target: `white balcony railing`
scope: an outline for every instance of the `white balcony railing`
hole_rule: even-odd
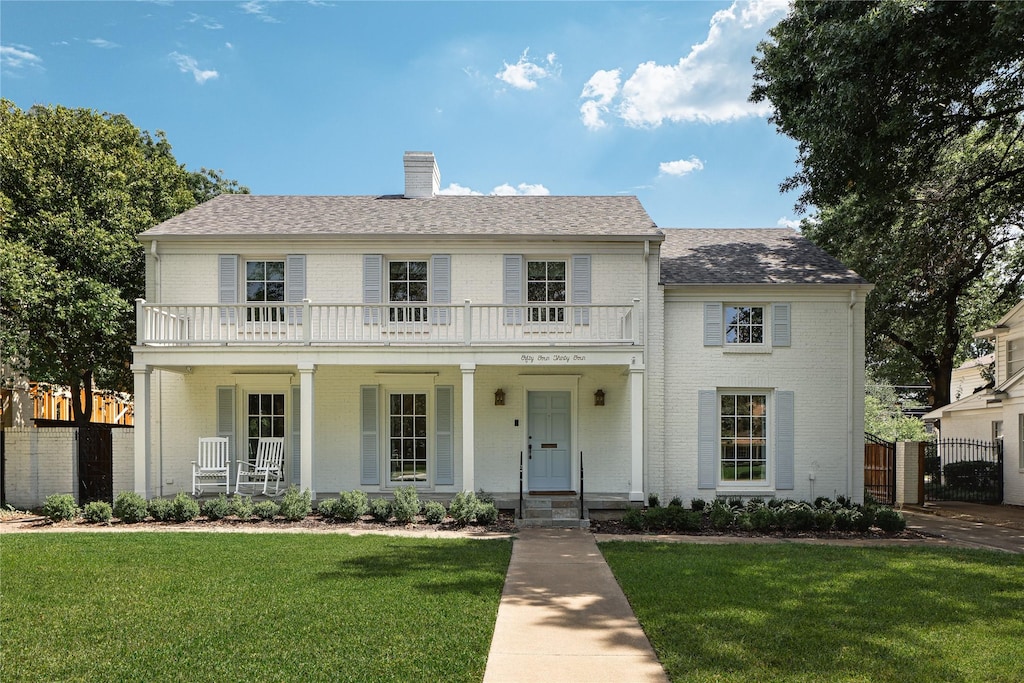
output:
[[[637,302],[629,305],[480,305],[467,302],[462,305],[398,304],[318,304],[306,301],[300,304],[262,305],[156,305],[140,299],[137,303],[137,341],[139,345],[274,344],[371,345],[464,345],[641,344],[640,308]]]

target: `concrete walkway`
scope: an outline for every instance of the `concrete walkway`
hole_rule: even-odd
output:
[[[598,549],[593,534],[581,529],[529,528],[520,531],[516,538],[501,600],[483,683],[544,681],[551,683],[589,681],[663,682],[667,678],[624,595]]]

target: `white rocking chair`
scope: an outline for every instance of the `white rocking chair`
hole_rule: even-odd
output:
[[[261,437],[258,442],[257,451],[255,461],[241,460],[238,464],[235,492],[239,493],[243,486],[250,487],[251,492],[255,492],[257,486],[262,486],[262,495],[266,495],[272,481],[274,495],[278,495],[283,476],[283,459],[284,437]]]
[[[229,479],[229,439],[224,437],[203,437],[199,439],[197,460],[192,461],[192,495],[201,494],[204,487],[220,488],[226,493],[230,492]]]

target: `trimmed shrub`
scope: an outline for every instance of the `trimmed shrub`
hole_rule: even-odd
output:
[[[379,522],[386,522],[391,518],[392,507],[390,502],[384,498],[376,498],[371,501],[370,506],[370,512],[375,520]]]
[[[656,493],[653,492],[648,494],[648,508],[660,508],[660,496]]]
[[[334,498],[328,498],[319,502],[317,506],[317,513],[325,520],[335,520],[338,507],[339,500]]]
[[[257,502],[253,507],[253,514],[258,518],[262,520],[271,521],[278,515],[280,507],[277,503],[271,500],[265,500]]]
[[[481,503],[478,507],[476,514],[475,523],[481,526],[487,526],[496,523],[499,515],[498,511],[494,503],[487,502],[489,503]]]
[[[731,506],[717,499],[712,505],[710,509],[709,518],[711,525],[714,529],[719,531],[727,529],[734,523],[736,515]]]
[[[449,507],[449,513],[456,524],[463,525],[469,524],[475,520],[480,504],[473,491],[465,491],[459,493],[454,496]]]
[[[424,506],[424,515],[427,522],[431,524],[438,524],[443,521],[447,513],[445,507],[440,503],[436,501],[427,501]]]
[[[202,513],[208,520],[213,521],[219,520],[224,518],[231,514],[231,506],[225,494],[221,493],[215,498],[205,501],[202,506]]]
[[[46,498],[42,509],[43,515],[47,517],[54,522],[65,521],[74,519],[78,516],[80,511],[75,502],[74,496],[70,494],[52,494]]]
[[[476,493],[477,500],[482,504],[490,503],[493,504],[496,502],[494,497],[492,494],[485,492],[481,487]]]
[[[623,525],[634,531],[643,531],[646,527],[646,522],[644,513],[640,510],[636,508],[630,508],[623,516],[622,521]]]
[[[707,504],[705,500],[699,498],[691,499],[691,510],[701,512],[706,508]]]
[[[888,507],[882,507],[876,511],[875,515],[874,524],[886,533],[897,533],[906,529],[906,521],[902,514],[898,511]]]
[[[682,507],[682,499],[678,496],[674,496],[670,501],[668,505],[671,507]]]
[[[841,508],[835,512],[835,528],[840,531],[845,532],[853,531],[856,527],[858,518],[862,516],[858,511],[850,508]]]
[[[286,491],[279,506],[279,513],[289,521],[299,521],[305,519],[312,511],[312,497],[311,492],[308,488],[301,492],[295,485],[290,485]]]
[[[868,532],[874,523],[875,513],[875,509],[870,507],[860,507],[858,510],[860,517],[856,517],[854,521],[854,529],[859,532],[864,533]]]
[[[369,505],[368,498],[364,491],[358,490],[341,492],[335,514],[336,519],[345,522],[352,522],[356,521],[369,510]]]
[[[111,505],[104,501],[93,501],[86,504],[83,510],[83,516],[86,522],[108,524],[113,516]]]
[[[776,512],[772,509],[766,506],[761,506],[749,512],[749,519],[753,530],[763,533],[771,532],[776,527]]]
[[[822,532],[827,532],[831,531],[835,523],[835,514],[830,510],[826,508],[821,508],[813,511],[813,526],[815,530]]]
[[[254,505],[250,496],[240,494],[236,493],[230,500],[230,513],[241,520],[248,521],[253,515],[254,509]]]
[[[192,521],[200,515],[200,507],[198,503],[188,495],[183,492],[179,492],[172,501],[172,518],[179,523],[184,523]]]
[[[133,491],[122,491],[115,499],[112,511],[114,517],[120,519],[123,523],[130,524],[138,523],[144,521],[148,514],[147,502],[144,497]]]
[[[745,511],[737,513],[736,518],[736,524],[739,529],[746,532],[753,531],[753,524],[750,513]]]
[[[391,511],[397,522],[403,524],[408,524],[414,520],[420,509],[420,503],[417,491],[414,486],[407,486],[397,488],[394,493],[394,498]]]
[[[164,522],[171,520],[173,516],[173,505],[172,501],[164,498],[154,498],[148,502],[148,513],[155,521]]]
[[[809,531],[814,528],[815,518],[813,509],[807,504],[790,501],[777,512],[777,520],[778,524],[783,530],[791,532],[798,532]]]

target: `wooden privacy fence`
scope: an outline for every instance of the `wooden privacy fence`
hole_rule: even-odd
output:
[[[73,419],[71,390],[66,387],[56,386],[39,383],[30,383],[29,392],[33,402],[33,420],[56,420],[67,421]],[[108,391],[93,390],[93,406],[91,422],[103,424],[133,425],[133,401],[127,396]],[[81,389],[81,399],[84,405],[85,392]]]
[[[864,468],[864,479],[865,493],[880,503],[893,506],[896,502],[896,460],[895,443],[886,441],[869,433],[865,433]]]

